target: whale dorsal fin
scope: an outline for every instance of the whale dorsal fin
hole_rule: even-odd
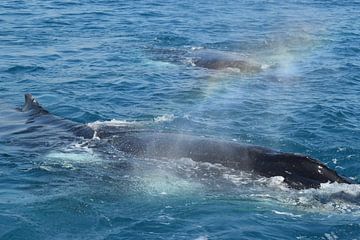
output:
[[[48,113],[48,111],[44,109],[43,108],[39,103],[32,95],[33,94],[28,93],[26,94],[25,95],[25,102],[21,110],[22,111],[24,112],[29,111],[35,111],[39,113]]]

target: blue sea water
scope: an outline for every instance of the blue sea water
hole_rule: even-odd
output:
[[[143,0],[135,1],[87,0],[77,1],[57,0],[5,1],[0,3],[0,239],[275,239],[360,239],[360,185],[325,184],[318,190],[290,190],[277,179],[261,179],[255,182],[244,173],[209,164],[197,164],[188,159],[165,161],[158,159],[138,159],[118,153],[97,153],[76,142],[68,142],[66,132],[45,126],[29,129],[23,115],[15,109],[23,104],[23,94],[31,92],[48,111],[60,117],[89,125],[104,124],[135,125],[264,146],[283,151],[301,153],[317,158],[347,177],[360,181],[360,1],[323,1],[319,0],[279,1],[177,1]],[[256,73],[238,71],[234,69],[214,70],[193,66],[191,58],[202,50],[236,55],[263,66],[263,70]]]

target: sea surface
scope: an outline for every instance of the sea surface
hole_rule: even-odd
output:
[[[248,174],[216,165],[195,163],[190,159],[138,159],[118,152],[97,152],[83,144],[81,139],[70,139],[71,134],[50,126],[27,127],[31,121],[17,109],[23,105],[24,93],[32,93],[50,113],[62,118],[92,126],[102,124],[143,127],[263,146],[283,151],[305,154],[320,160],[343,175],[360,183],[360,4],[358,0],[341,1],[309,0],[275,1],[270,0],[218,1],[183,1],[141,0],[137,1],[85,0],[78,1],[58,0],[41,1],[1,0],[0,5],[0,239],[245,239],[360,239],[360,185],[323,184],[320,189],[294,190],[287,188],[279,178],[253,180]],[[194,66],[193,57],[203,52],[230,55],[262,66],[260,72],[249,72],[232,69],[215,70]]]

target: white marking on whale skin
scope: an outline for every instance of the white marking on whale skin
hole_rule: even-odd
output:
[[[323,170],[322,172],[323,167],[319,165],[318,168],[318,172],[319,174],[323,174]]]

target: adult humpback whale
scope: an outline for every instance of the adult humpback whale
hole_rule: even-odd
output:
[[[321,183],[331,182],[346,183],[353,183],[349,180],[340,176],[321,162],[310,157],[291,153],[285,153],[258,146],[244,145],[235,142],[221,141],[182,134],[158,132],[120,127],[101,125],[94,129],[90,127],[57,117],[52,115],[39,104],[31,94],[25,94],[25,104],[20,111],[28,112],[32,120],[30,122],[38,121],[42,124],[52,124],[66,129],[73,132],[75,135],[90,139],[96,136],[101,143],[108,144],[125,153],[142,157],[171,159],[190,158],[195,161],[221,164],[226,167],[252,172],[265,177],[282,176],[285,182],[292,188],[298,189],[311,188],[319,188]]]

